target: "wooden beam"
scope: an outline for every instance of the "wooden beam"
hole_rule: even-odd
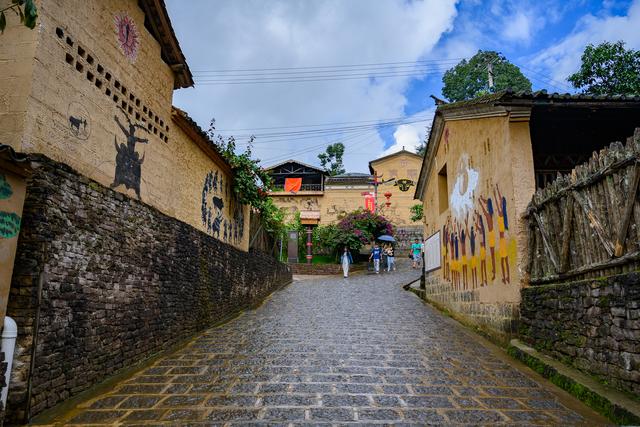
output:
[[[558,256],[555,249],[551,244],[546,228],[540,216],[537,212],[532,213],[538,225],[542,238],[544,246],[547,252],[556,272],[559,270]]]
[[[623,215],[623,219],[618,230],[615,244],[614,257],[621,257],[624,251],[624,246],[633,210],[636,200],[637,193],[640,180],[640,165],[636,162],[633,169],[630,191],[627,197]]]
[[[568,270],[570,257],[569,255],[572,226],[573,212],[573,203],[574,199],[570,193],[567,198],[563,218],[562,245],[560,259],[560,267],[558,273],[563,273]]]
[[[587,195],[583,195],[574,191],[573,195],[589,220],[590,226],[593,228],[607,253],[608,253],[609,257],[613,257],[614,253],[614,246],[612,241],[608,238],[600,220],[593,208],[593,204]]]

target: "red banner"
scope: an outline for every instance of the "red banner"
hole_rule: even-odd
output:
[[[290,192],[295,193],[299,191],[300,191],[302,184],[302,178],[286,178],[285,181],[284,188],[285,192]]]
[[[373,195],[371,194],[367,194],[369,195],[365,195],[365,209],[371,211],[369,212],[375,213],[375,199]]]

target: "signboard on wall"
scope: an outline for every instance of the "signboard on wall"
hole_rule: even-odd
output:
[[[440,232],[438,231],[426,240],[425,243],[424,255],[425,259],[424,261],[425,272],[429,272],[437,269],[441,267],[441,253]]]

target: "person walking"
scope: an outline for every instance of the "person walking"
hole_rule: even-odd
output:
[[[393,245],[389,244],[386,250],[387,258],[387,271],[389,272],[393,270],[395,271],[396,270],[395,263],[395,257]]]
[[[411,250],[413,263],[412,264],[412,268],[418,268],[420,261],[422,250],[422,246],[418,238],[416,238],[414,243],[411,246]]]
[[[353,259],[348,247],[345,246],[343,252],[341,256],[341,261],[344,277],[345,278],[349,277],[348,276],[350,265],[353,264]]]
[[[369,260],[373,259],[375,274],[379,274],[381,257],[382,257],[382,251],[378,244],[374,242],[374,246],[372,250],[370,255]]]

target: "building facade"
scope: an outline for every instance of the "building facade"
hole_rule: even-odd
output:
[[[425,284],[427,298],[444,306],[469,322],[503,338],[515,333],[519,315],[520,289],[526,285],[527,239],[528,228],[522,219],[536,188],[558,174],[569,170],[612,141],[624,140],[638,124],[637,114],[640,104],[634,99],[597,99],[585,96],[549,95],[545,92],[521,93],[505,91],[476,99],[438,106],[414,196],[423,201],[426,243]]]
[[[330,177],[322,169],[293,160],[289,160],[267,168],[275,182],[274,190],[270,194],[277,206],[283,208],[290,218],[297,212],[305,210],[317,211],[320,215],[320,224],[326,225],[338,221],[341,217],[354,210],[366,208],[366,196],[377,196],[377,212],[386,217],[398,228],[419,227],[421,223],[412,221],[410,208],[417,203],[413,198],[414,189],[420,168],[422,157],[402,149],[402,151],[373,160],[369,164],[370,174],[362,173],[348,173]],[[300,189],[293,191],[285,191],[285,182],[286,178],[301,179]],[[377,185],[373,185],[377,175]]]

